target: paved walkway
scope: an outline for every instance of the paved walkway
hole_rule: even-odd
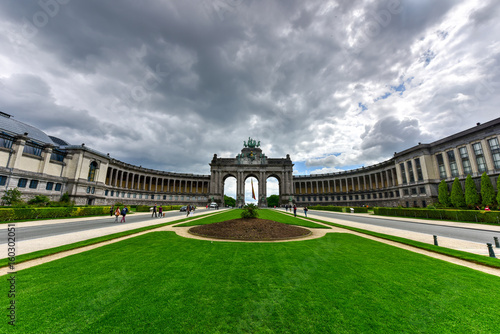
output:
[[[424,250],[395,242],[340,228],[333,227],[326,224],[321,224],[332,228],[330,229],[317,229],[309,228],[312,234],[303,238],[284,241],[261,241],[264,242],[294,242],[322,237],[327,233],[349,233],[411,251],[467,267],[500,277],[500,269],[493,268],[473,263],[448,256]],[[85,251],[154,231],[173,231],[180,236],[188,238],[217,241],[220,242],[250,242],[248,241],[242,241],[219,239],[210,239],[197,236],[188,233],[189,227],[175,227],[181,223],[174,224],[143,232],[76,249],[29,261],[16,265],[16,271],[34,266]],[[432,244],[432,240],[429,241],[429,235],[420,233],[412,232],[366,224],[356,223],[336,218],[327,218],[315,215],[313,210],[309,210],[309,217],[334,222],[339,224],[402,237]],[[489,253],[483,249],[481,244],[455,239],[440,237],[439,242],[440,246],[466,251],[478,254],[486,255]],[[139,224],[151,225],[181,219],[178,217],[171,217],[167,219],[152,219]],[[464,226],[459,223],[435,221],[426,221],[426,223],[433,223],[445,225],[454,224],[460,224],[456,226]],[[51,239],[57,243],[57,238],[66,240],[67,234],[63,236],[46,238],[44,239]],[[0,268],[0,276],[7,274],[9,268]],[[496,226],[471,224],[474,229],[481,226],[497,228]],[[407,220],[402,218],[389,217],[392,219],[399,220]],[[88,239],[88,237],[79,236],[79,239]],[[421,221],[408,218],[407,221]],[[106,229],[100,229],[98,231],[105,232]],[[56,247],[53,243],[48,249],[49,248]],[[141,227],[134,224],[134,228]],[[204,218],[201,214],[198,219]],[[354,215],[352,214],[346,213],[346,215]],[[69,242],[63,242],[64,245]],[[40,242],[37,247],[40,247]]]

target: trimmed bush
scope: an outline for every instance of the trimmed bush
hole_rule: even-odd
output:
[[[479,202],[479,196],[477,191],[476,186],[470,174],[468,174],[465,183],[465,198],[466,204],[467,206],[472,208],[476,206]]]
[[[484,171],[481,177],[481,192],[482,204],[486,206],[490,206],[493,205],[495,197],[495,192],[493,188],[493,186],[490,179],[487,175]]]
[[[456,177],[452,186],[451,197],[451,202],[453,206],[457,208],[461,208],[465,207],[465,200],[461,184],[460,183],[458,177]]]
[[[500,224],[500,212],[487,212],[475,210],[446,210],[438,209],[432,210],[424,209],[388,208],[374,208],[374,215],[406,217],[415,218],[423,218],[455,221],[474,222],[483,223]]]
[[[243,207],[243,211],[241,213],[241,218],[258,218],[259,214],[258,213],[258,208],[255,204],[249,203],[251,204],[247,204]]]
[[[446,207],[449,207],[451,203],[450,200],[449,195],[449,191],[447,183],[446,184],[445,180],[442,180],[439,185],[438,190],[438,197],[439,203]]]

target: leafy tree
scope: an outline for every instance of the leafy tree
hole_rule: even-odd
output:
[[[257,213],[258,208],[257,205],[251,203],[244,205],[241,215],[242,218],[258,218],[258,211]]]
[[[449,207],[451,203],[450,200],[448,188],[448,186],[444,179],[442,180],[439,185],[438,190],[438,199],[440,203],[446,207]]]
[[[492,184],[490,179],[487,175],[484,171],[481,177],[481,192],[482,204],[486,206],[487,205],[492,205],[494,202],[495,196],[495,192]]]
[[[66,191],[61,197],[60,202],[68,203],[70,202],[70,198],[68,193]]]
[[[459,208],[464,207],[465,205],[465,200],[461,184],[460,183],[458,177],[456,177],[452,186],[452,188],[450,200],[454,207]]]
[[[2,201],[7,205],[12,205],[19,204],[23,202],[21,198],[21,192],[16,188],[12,189],[6,190],[4,196],[1,197]]]
[[[44,195],[36,195],[34,198],[29,200],[28,203],[28,204],[33,205],[45,206],[50,202],[50,198]]]
[[[224,195],[224,202],[226,206],[229,206],[234,208],[236,205],[236,200],[234,198]]]
[[[497,179],[497,195],[496,200],[497,198],[497,203],[500,207],[500,175]]]
[[[475,183],[472,178],[470,174],[469,174],[466,179],[465,184],[465,199],[467,206],[472,207],[476,206],[479,202],[479,196],[476,187]]]
[[[267,198],[267,203],[268,207],[272,207],[277,206],[278,208],[279,204],[279,195],[272,195],[268,197]]]

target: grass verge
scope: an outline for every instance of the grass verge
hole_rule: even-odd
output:
[[[348,226],[308,217],[307,219],[330,225],[336,227],[342,228],[369,235],[393,241],[437,253],[450,256],[471,262],[495,268],[500,268],[500,260],[498,259],[461,251],[433,245],[409,239],[399,237],[366,230]],[[290,213],[281,212],[281,213],[290,216]]]

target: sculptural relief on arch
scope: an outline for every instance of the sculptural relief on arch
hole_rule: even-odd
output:
[[[260,147],[260,143],[248,137],[248,141],[244,141],[244,146],[240,153],[234,158],[218,158],[215,153],[210,165],[211,169],[210,188],[211,192],[210,197],[214,199],[217,203],[223,204],[224,194],[224,182],[227,177],[236,177],[236,205],[240,206],[245,204],[245,180],[250,177],[255,177],[258,181],[258,207],[267,207],[267,179],[270,177],[275,177],[279,183],[280,204],[290,204],[293,197],[293,164],[288,154],[286,158],[268,158],[262,151]]]

